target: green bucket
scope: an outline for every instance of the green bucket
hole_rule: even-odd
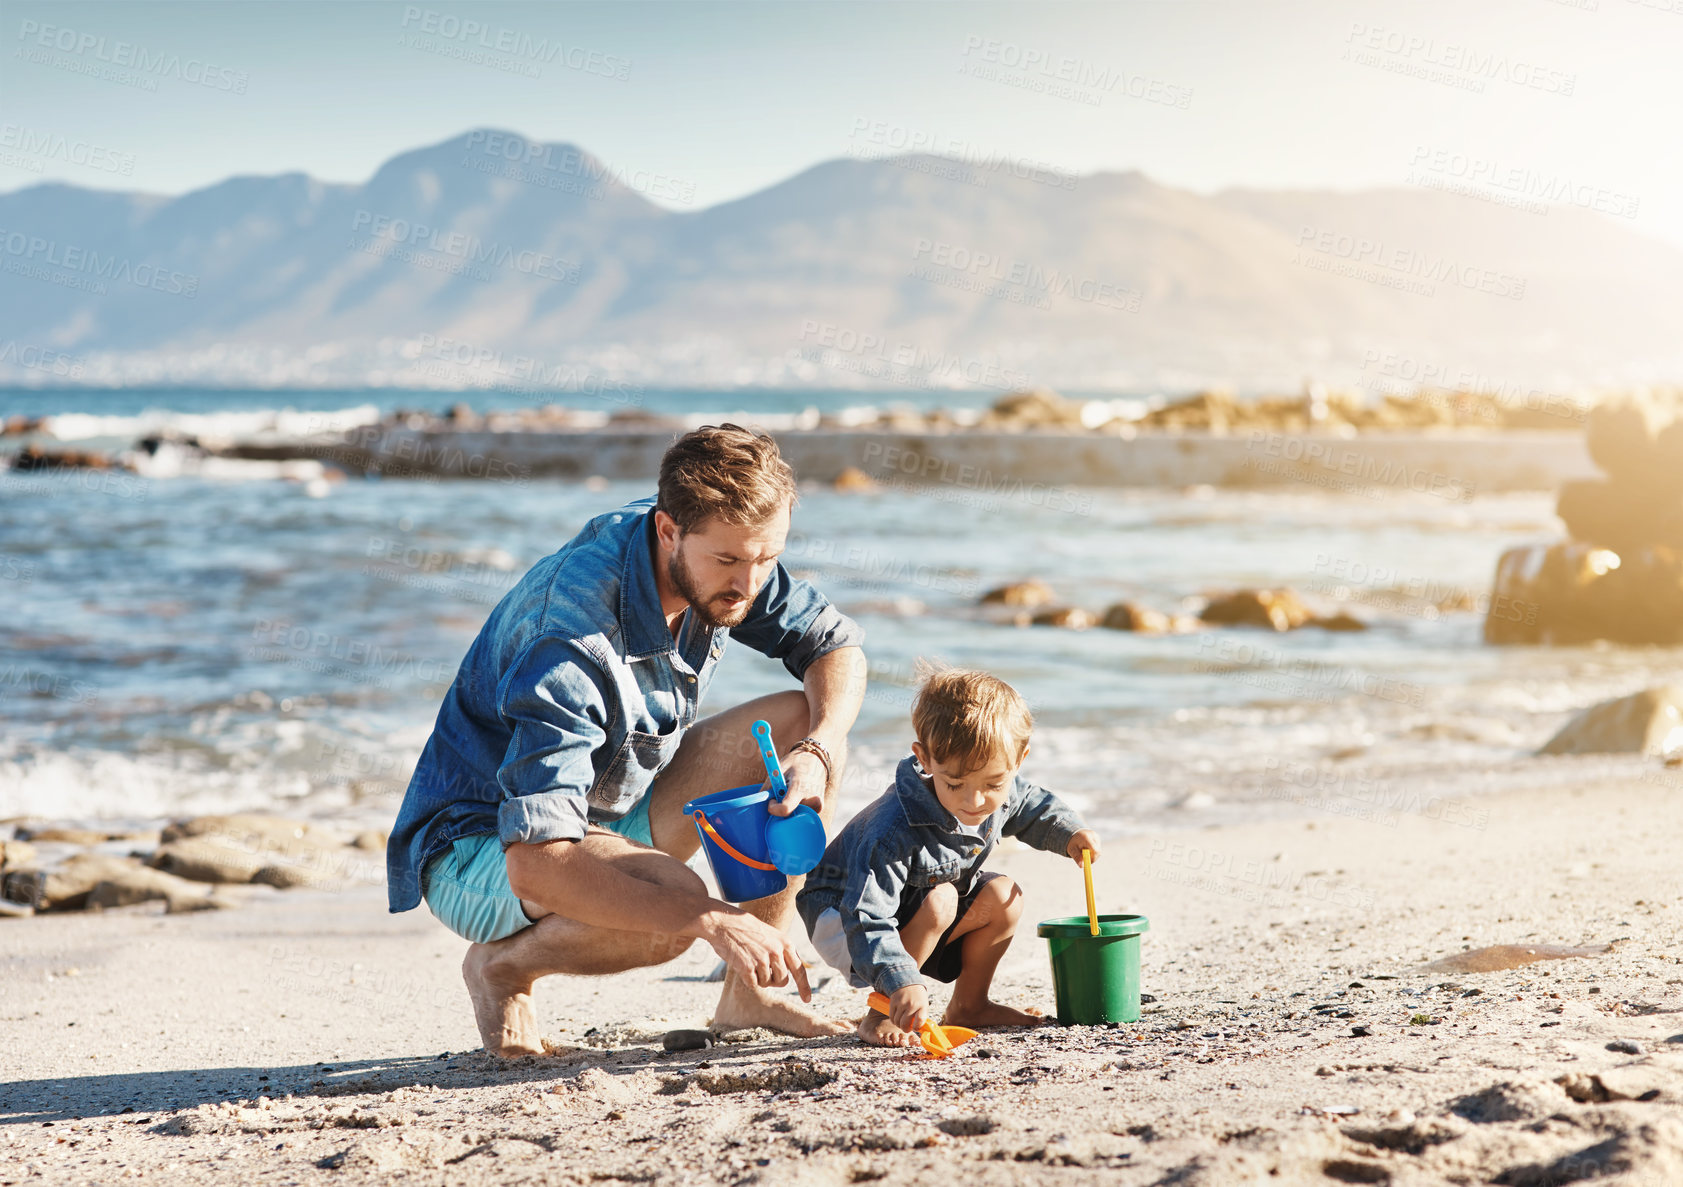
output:
[[[1046,920],[1038,925],[1037,935],[1048,939],[1058,1021],[1068,1026],[1136,1022],[1140,1015],[1140,935],[1149,929],[1149,920],[1141,915],[1101,913],[1098,917],[1099,935],[1092,935],[1087,915]]]

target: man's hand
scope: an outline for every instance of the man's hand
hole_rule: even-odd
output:
[[[774,795],[768,804],[768,811],[775,816],[786,816],[804,803],[819,812],[823,812],[827,772],[821,760],[810,752],[801,749],[781,759],[788,793],[780,804]],[[771,793],[769,778],[761,787]]]
[[[811,993],[803,963],[789,939],[781,932],[747,912],[740,909],[712,914],[702,931],[702,936],[724,962],[752,985],[761,988],[787,985],[792,978],[799,990],[802,1001],[811,1002]]]
[[[1084,849],[1091,850],[1093,862],[1098,862],[1100,855],[1100,842],[1097,834],[1091,829],[1083,828],[1073,835],[1067,847],[1067,854],[1078,866],[1082,864],[1082,853]]]
[[[890,1019],[895,1026],[910,1033],[917,1033],[928,1019],[928,991],[922,983],[913,983],[896,990],[890,997]]]

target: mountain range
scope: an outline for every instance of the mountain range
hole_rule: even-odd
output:
[[[864,389],[1057,387],[1080,392],[1143,392],[1223,384],[1250,391],[1305,384],[1567,389],[1683,379],[1683,251],[1639,233],[1627,219],[1566,203],[1518,202],[1498,190],[1404,187],[1356,192],[1228,190],[1208,195],[1162,185],[1137,172],[1063,176],[999,160],[969,162],[921,155],[831,160],[737,201],[691,210],[684,180],[611,168],[579,148],[478,128],[390,159],[363,185],[324,183],[301,173],[235,178],[177,197],[42,184],[0,195],[0,382],[464,387],[495,382],[560,394],[602,385]]]

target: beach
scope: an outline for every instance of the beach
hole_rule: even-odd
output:
[[[649,480],[337,476],[307,458],[173,460],[167,441],[132,469],[7,472],[0,569],[11,615],[0,627],[0,832],[93,828],[105,859],[153,850],[178,820],[259,811],[301,822],[282,855],[251,833],[218,884],[166,882],[174,915],[157,903],[0,920],[0,1182],[430,1182],[911,1183],[958,1172],[980,1183],[1485,1182],[1683,1182],[1683,967],[1677,963],[1681,771],[1638,753],[1538,754],[1584,706],[1676,679],[1677,647],[1493,647],[1482,641],[1497,556],[1560,533],[1548,481],[1397,484],[1061,486],[921,474],[919,482],[804,483],[783,561],[865,627],[870,679],[836,800],[843,821],[880,793],[906,749],[916,659],[978,666],[1013,682],[1037,718],[1024,776],[1062,794],[1104,838],[1099,909],[1148,915],[1139,1023],[984,1034],[943,1064],[835,1040],[737,1033],[700,1052],[665,1053],[667,1031],[705,1026],[717,994],[704,944],[667,967],[603,980],[547,979],[535,998],[552,1056],[502,1063],[481,1052],[459,969],[465,945],[423,911],[388,915],[376,854],[461,654],[518,576],[599,514],[651,493]],[[277,409],[270,394],[89,398],[60,431],[82,444],[389,414],[390,408]],[[1069,862],[1008,845],[993,863],[1025,886],[1028,910],[996,985],[1005,1003],[1053,1010],[1049,961],[1034,921],[1083,911],[1080,875]],[[790,686],[782,667],[739,646],[728,651],[702,713]],[[1282,631],[1213,620],[1211,606],[1244,590],[1291,590],[1309,619]],[[1485,973],[1424,966],[1487,946],[1571,948],[1576,954]],[[864,998],[814,966],[817,1008],[838,1020],[858,1017]],[[1152,631],[1095,626],[1124,604],[1166,624]],[[71,834],[34,843],[38,866],[65,862],[79,846]],[[1249,437],[1187,437],[1196,457],[1243,450]],[[765,398],[756,416],[801,416],[799,398]],[[1045,600],[1026,606],[994,595],[1018,584]]]
[[[1683,156],[1668,151],[1682,0],[1532,4],[1255,5],[481,0],[466,5],[16,1],[0,163],[0,1187],[657,1184],[662,1187],[1424,1185],[1683,1187]]]
[[[944,1063],[838,1039],[796,1040],[751,1031],[703,1051],[665,1054],[664,1031],[704,1025],[715,994],[704,944],[668,966],[606,979],[548,978],[536,991],[537,1014],[557,1054],[502,1063],[480,1052],[457,966],[466,945],[423,912],[388,916],[380,888],[274,894],[235,910],[164,916],[147,907],[7,921],[0,986],[0,1182],[408,1182],[915,1183],[962,1174],[970,1183],[1562,1183],[1603,1176],[1624,1184],[1683,1180],[1683,884],[1676,861],[1683,825],[1671,804],[1683,776],[1657,769],[1650,777],[1502,791],[1481,799],[1485,824],[1422,811],[1377,818],[1313,809],[1296,817],[1159,831],[1110,841],[1096,870],[1100,910],[1144,913],[1143,1014],[1138,1024],[985,1033]],[[1025,886],[1028,910],[996,984],[1001,1001],[1052,1009],[1048,958],[1031,922],[1082,911],[1080,875],[1067,861],[1013,846],[993,863]],[[1611,950],[1491,972],[1431,971],[1421,966],[1489,945],[1603,946]],[[856,1017],[864,996],[830,981],[814,994],[824,1014]]]

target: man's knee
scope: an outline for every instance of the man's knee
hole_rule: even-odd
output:
[[[703,879],[686,864],[675,858],[662,854],[663,860],[649,870],[648,879],[668,889],[697,894],[707,894],[707,888]]]
[[[542,844],[515,843],[508,846],[504,852],[506,874],[510,887],[514,894],[523,900],[537,902],[542,896],[545,888],[541,874],[545,861]]]
[[[625,873],[640,880],[652,883],[665,889],[689,893],[706,893],[706,886],[700,876],[681,859],[656,849],[639,848],[635,853],[619,858],[619,868]]]

